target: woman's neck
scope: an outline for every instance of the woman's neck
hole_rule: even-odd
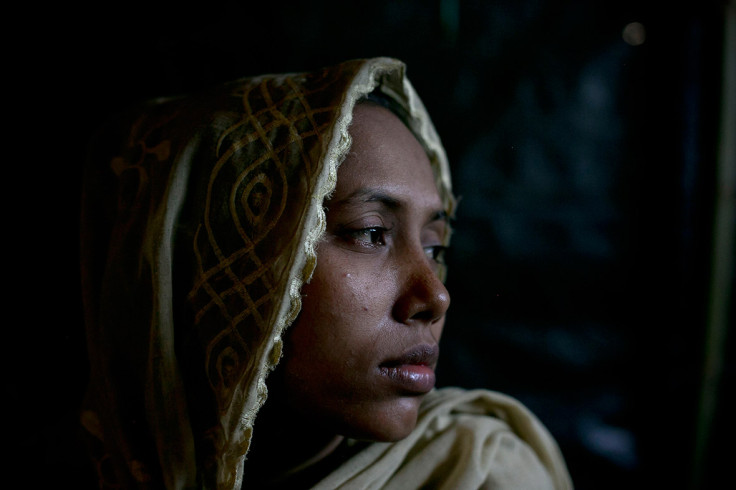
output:
[[[269,396],[268,400],[259,412],[254,426],[253,437],[244,468],[244,485],[260,488],[278,487],[296,475],[307,473],[318,481],[322,476],[318,470],[319,463],[322,463],[338,449],[345,438],[326,429],[312,419],[308,419],[277,396]],[[323,471],[329,471],[330,465]]]

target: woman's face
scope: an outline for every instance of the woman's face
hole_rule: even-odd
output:
[[[356,107],[351,127],[352,145],[350,153],[339,168],[337,188],[327,203],[327,231],[317,250],[317,265],[311,282],[303,287],[303,307],[298,319],[288,332],[282,369],[288,404],[316,423],[325,424],[336,432],[350,437],[386,441],[398,440],[408,435],[415,426],[418,408],[422,398],[434,385],[439,342],[450,297],[437,272],[448,224],[427,155],[412,134],[393,113],[377,105],[361,104]]]

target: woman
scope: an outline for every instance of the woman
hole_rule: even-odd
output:
[[[101,487],[172,488],[570,488],[569,478],[555,442],[533,415],[512,399],[489,391],[434,390],[434,369],[449,296],[443,284],[442,252],[447,244],[454,202],[445,155],[435,131],[400,62],[383,58],[348,62],[315,72],[243,79],[190,98],[155,101],[105,133],[93,150],[85,184],[82,251],[86,317],[92,376],[81,421],[92,437]]]

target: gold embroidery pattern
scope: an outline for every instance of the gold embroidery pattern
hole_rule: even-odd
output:
[[[343,90],[336,90],[334,83],[345,83],[336,72],[326,72],[295,78],[286,76],[265,78],[235,87],[230,97],[238,106],[222,118],[228,121],[211,149],[213,164],[206,181],[201,183],[204,204],[192,243],[196,275],[188,298],[194,307],[194,323],[204,347],[207,380],[214,395],[219,415],[218,426],[207,430],[209,443],[220,457],[237,461],[248,449],[242,435],[250,422],[243,420],[243,413],[254,415],[265,394],[265,387],[259,387],[260,368],[277,360],[262,361],[272,347],[279,348],[279,341],[271,342],[281,302],[288,294],[288,276],[298,249],[304,246],[304,219],[315,192],[316,179],[322,168],[325,148],[324,135],[334,124],[335,114],[341,107]],[[235,465],[222,462],[217,466],[231,468]]]

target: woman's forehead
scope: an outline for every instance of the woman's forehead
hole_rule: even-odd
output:
[[[352,144],[349,154],[339,168],[337,186],[333,199],[340,200],[350,198],[353,202],[359,198],[370,200],[371,195],[382,194],[398,201],[417,200],[441,203],[430,161],[423,148],[408,128],[389,110],[377,105],[369,104],[358,104],[355,109],[353,121],[349,129],[352,140]]]

